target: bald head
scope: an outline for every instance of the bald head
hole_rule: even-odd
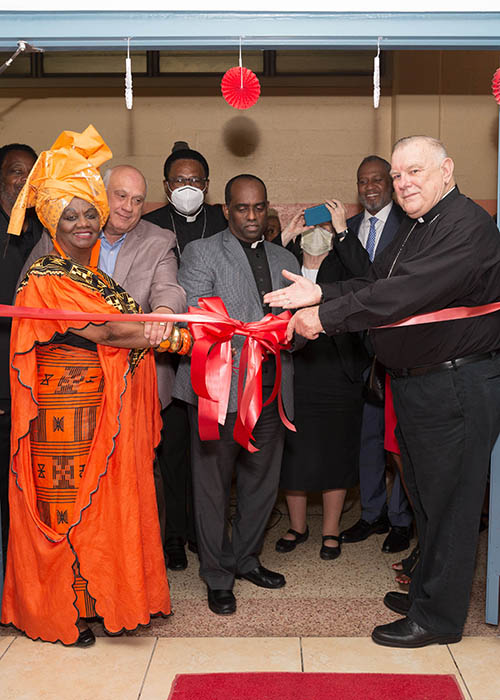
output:
[[[137,168],[127,165],[119,165],[108,170],[104,175],[103,180],[107,190],[110,212],[109,218],[104,229],[105,236],[112,242],[114,242],[137,226],[142,214],[147,191],[147,186],[145,178]]]

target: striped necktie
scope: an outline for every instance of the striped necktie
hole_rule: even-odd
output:
[[[376,222],[378,221],[377,217],[373,216],[369,218],[370,225],[366,247],[367,252],[371,261],[373,261],[374,256],[375,252],[376,232]]]

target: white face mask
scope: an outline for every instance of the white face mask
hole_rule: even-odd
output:
[[[312,230],[305,232],[301,235],[301,241],[300,245],[303,251],[311,255],[316,256],[322,255],[329,252],[332,247],[332,240],[333,234],[329,231],[319,226],[315,226]]]
[[[193,215],[200,209],[203,204],[204,198],[204,191],[190,185],[186,185],[169,192],[170,193],[168,198],[178,212],[187,216]]]

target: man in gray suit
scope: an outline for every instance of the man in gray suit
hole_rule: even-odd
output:
[[[103,177],[106,186],[110,210],[109,218],[101,235],[101,247],[98,266],[125,289],[141,306],[144,313],[182,313],[186,308],[186,294],[177,281],[177,261],[175,253],[176,239],[172,232],[141,219],[146,193],[146,182],[141,172],[135,168],[127,165],[121,165],[108,170]],[[173,381],[175,376],[169,353],[156,354],[156,361],[159,395],[163,410],[170,403]],[[45,231],[39,242],[34,248],[21,274],[21,279],[28,268],[36,259],[51,252],[53,247],[50,237]],[[165,511],[162,476],[155,460],[155,475],[162,539],[165,535]],[[145,331],[155,345],[171,333],[172,324],[145,323]]]
[[[173,396],[188,402],[191,426],[194,508],[200,564],[200,574],[207,584],[209,609],[218,614],[230,614],[236,611],[236,600],[232,591],[235,577],[245,579],[258,586],[269,588],[279,588],[285,585],[285,578],[280,574],[268,570],[260,564],[259,558],[266,527],[277,493],[284,438],[284,427],[279,417],[276,401],[264,407],[253,432],[257,452],[251,453],[239,445],[233,438],[237,407],[237,378],[233,376],[225,425],[219,426],[220,440],[201,442],[198,431],[197,398],[191,387],[189,359],[182,358],[177,374]],[[196,305],[200,297],[219,296],[231,317],[246,322],[258,322],[267,312],[280,313],[280,308],[271,309],[263,303],[263,295],[282,284],[281,270],[288,266],[299,274],[298,263],[293,255],[286,250],[264,240],[268,207],[266,187],[260,179],[252,175],[239,175],[226,184],[224,214],[228,221],[228,228],[209,238],[193,241],[186,246],[181,258],[179,280],[187,293],[188,305]],[[293,405],[292,359],[288,351],[281,352],[282,365],[282,397],[287,416],[292,419]],[[262,380],[263,401],[270,397],[277,369],[273,357],[263,363]],[[230,538],[228,528],[230,491],[233,473],[235,473],[237,502]],[[238,365],[244,340],[242,336],[235,336],[232,343],[235,355],[234,362]]]

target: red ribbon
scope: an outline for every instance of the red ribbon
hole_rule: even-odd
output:
[[[230,318],[221,299],[217,297],[199,299],[199,307],[190,307],[188,314],[127,314],[113,313],[101,314],[50,309],[0,305],[0,317],[27,318],[42,320],[62,320],[101,323],[138,321],[187,322],[195,340],[192,351],[191,364],[191,379],[193,388],[199,399],[199,429],[201,439],[219,439],[218,423],[224,424],[228,406],[233,366],[232,362],[231,339],[236,334],[246,336],[240,359],[238,382],[238,408],[234,434],[234,439],[252,453],[258,450],[251,442],[253,429],[261,413],[263,405],[267,405],[277,397],[279,414],[284,425],[295,432],[295,428],[287,419],[283,409],[281,393],[281,376],[282,372],[280,351],[289,347],[286,341],[286,330],[291,314],[287,311],[277,316],[268,314],[258,322],[246,323]],[[455,307],[408,317],[400,321],[377,327],[386,328],[416,325],[476,317],[500,311],[500,301],[475,307]],[[276,378],[272,393],[266,403],[262,404],[262,363],[272,353],[276,359]]]
[[[264,405],[268,405],[277,395],[279,415],[287,429],[295,431],[294,426],[287,419],[282,405],[281,388],[281,376],[282,372],[280,350],[289,348],[286,339],[286,329],[291,316],[290,312],[284,312],[278,316],[268,314],[258,322],[245,323],[231,319],[221,299],[217,297],[199,299],[199,308],[190,307],[189,312],[193,314],[201,310],[204,315],[211,314],[213,322],[200,324],[189,320],[189,326],[195,340],[191,357],[191,380],[193,389],[198,396],[198,418],[200,439],[206,440],[219,438],[218,424],[224,424],[229,400],[233,366],[232,362],[231,339],[236,334],[245,336],[238,372],[238,411],[233,435],[235,440],[252,453],[258,450],[251,442],[253,430]],[[271,353],[276,359],[276,377],[271,396],[263,405],[262,399],[262,363]]]
[[[462,319],[481,316],[500,311],[500,301],[473,307],[456,307],[448,308],[433,312],[430,312],[408,317],[400,321],[385,325],[377,326],[377,328],[388,328],[404,326],[408,326]]]
[[[234,436],[236,441],[251,452],[258,450],[251,442],[253,429],[262,411],[262,362],[272,353],[276,358],[276,380],[271,395],[264,405],[268,404],[277,397],[279,414],[284,425],[289,429],[295,431],[293,424],[287,419],[282,405],[281,388],[281,350],[290,348],[286,340],[286,329],[291,316],[291,312],[284,312],[278,316],[268,314],[258,322],[246,323],[230,318],[222,300],[217,297],[199,299],[199,307],[190,307],[188,314],[142,314],[92,313],[14,306],[0,305],[0,316],[46,320],[63,320],[101,323],[138,321],[187,322],[195,341],[191,357],[191,379],[193,388],[199,399],[198,408],[200,438],[204,440],[219,439],[218,423],[224,424],[227,412],[233,367],[232,361],[231,340],[235,334],[246,336],[240,360],[238,383],[238,405]]]

